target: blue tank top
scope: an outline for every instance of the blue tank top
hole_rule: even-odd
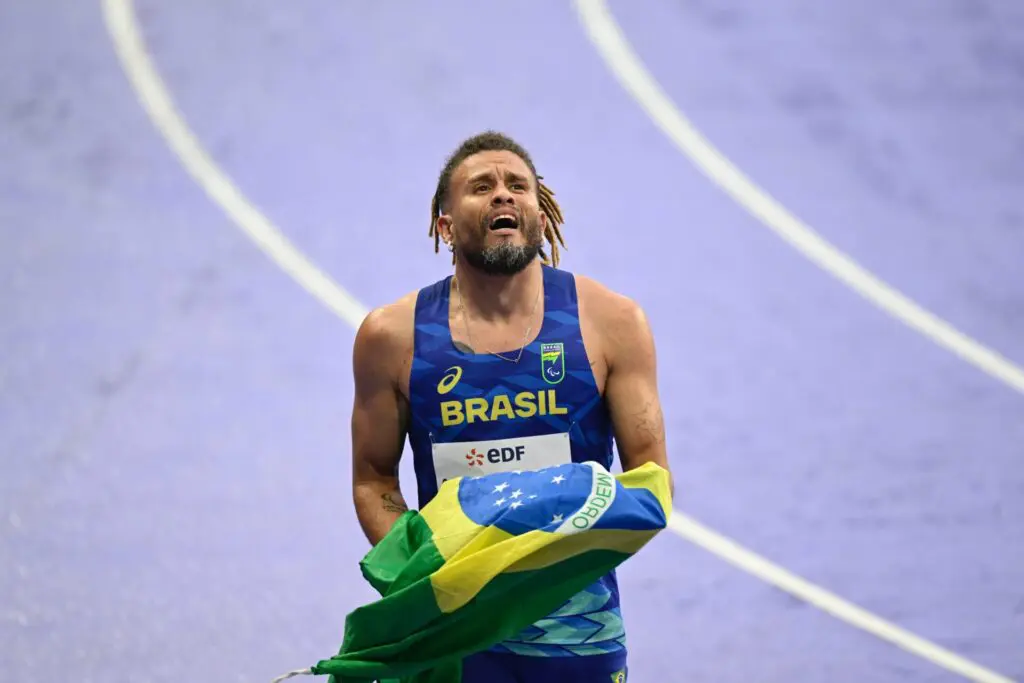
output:
[[[597,461],[610,470],[613,460],[613,432],[608,411],[596,384],[581,335],[574,275],[543,265],[544,319],[538,336],[524,350],[517,364],[487,353],[467,354],[454,345],[448,324],[452,275],[420,290],[416,301],[414,349],[409,388],[410,408],[409,437],[416,472],[419,506],[424,507],[436,494],[442,481],[459,476],[476,476],[504,471],[529,470],[570,462]],[[625,634],[619,607],[618,581],[613,571],[513,639],[495,646],[492,650],[540,657],[608,654],[625,649]],[[517,350],[501,351],[503,357],[516,358]]]

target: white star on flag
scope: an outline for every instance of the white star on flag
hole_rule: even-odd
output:
[[[491,510],[491,515],[498,517],[511,513],[517,515],[522,513],[517,510],[527,510],[533,500],[545,500],[545,491],[559,499],[566,490],[561,484],[568,486],[569,479],[563,469],[562,473],[551,473],[551,479],[547,473],[536,476],[526,476],[521,480],[506,480],[496,484],[488,483],[484,491],[490,492],[483,495],[491,501],[483,504]],[[553,508],[547,508],[540,514],[552,514],[550,524],[563,524],[568,513],[564,503],[558,503]],[[550,487],[557,487],[557,493]]]

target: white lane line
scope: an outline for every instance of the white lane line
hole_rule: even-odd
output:
[[[138,100],[186,169],[215,203],[220,206],[236,225],[258,245],[266,254],[310,293],[353,327],[358,328],[368,311],[365,307],[312,263],[249,201],[228,176],[211,159],[183,119],[148,54],[131,0],[104,0],[103,7],[106,24],[123,67],[135,89]]]
[[[845,622],[952,672],[979,683],[1014,683],[1011,679],[984,667],[887,621],[864,609],[847,601],[746,549],[729,539],[682,514],[674,513],[669,522],[669,529],[741,569],[778,588],[811,604]]]
[[[629,92],[669,139],[711,180],[754,216],[816,264],[891,315],[994,378],[1024,394],[1024,370],[956,329],[948,323],[923,308],[863,268],[820,236],[809,226],[798,219],[764,190],[757,186],[709,142],[679,110],[650,74],[633,50],[603,0],[572,0],[589,38],[623,88]]]
[[[167,89],[146,51],[131,0],[103,0],[105,20],[118,54],[143,107],[187,169],[208,194],[265,252],[308,290],[356,329],[366,314],[366,308],[321,272],[283,237],[279,230],[249,202],[203,150],[175,107]],[[1014,683],[913,635],[908,634],[827,591],[784,570],[677,510],[673,510],[669,527],[675,533],[757,577],[850,623],[914,652],[929,652],[936,663],[948,663],[947,667],[981,683]]]

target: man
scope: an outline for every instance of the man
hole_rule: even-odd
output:
[[[653,461],[668,470],[662,412],[658,395],[654,343],[645,315],[635,303],[589,278],[557,270],[561,212],[523,147],[502,134],[487,132],[465,140],[445,163],[432,204],[430,235],[452,252],[454,274],[369,313],[359,330],[354,345],[355,398],[352,421],[354,502],[361,526],[371,544],[377,544],[407,507],[399,486],[398,465],[407,436],[413,453],[419,506],[427,504],[445,479],[595,460],[611,468],[615,438],[623,471]],[[626,649],[616,578],[613,572],[515,639],[464,660],[465,683],[625,681]],[[516,490],[496,503],[515,505]]]

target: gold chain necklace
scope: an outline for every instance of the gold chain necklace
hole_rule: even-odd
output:
[[[522,344],[515,358],[510,358],[486,348],[488,353],[508,362],[514,363],[518,363],[525,350],[529,336],[532,330],[534,317],[540,298],[540,294],[543,289],[543,283],[538,291],[529,319],[530,323],[524,335]],[[469,325],[468,318],[458,278],[454,277],[456,288],[459,298],[459,306],[469,342],[470,349],[475,348]]]

